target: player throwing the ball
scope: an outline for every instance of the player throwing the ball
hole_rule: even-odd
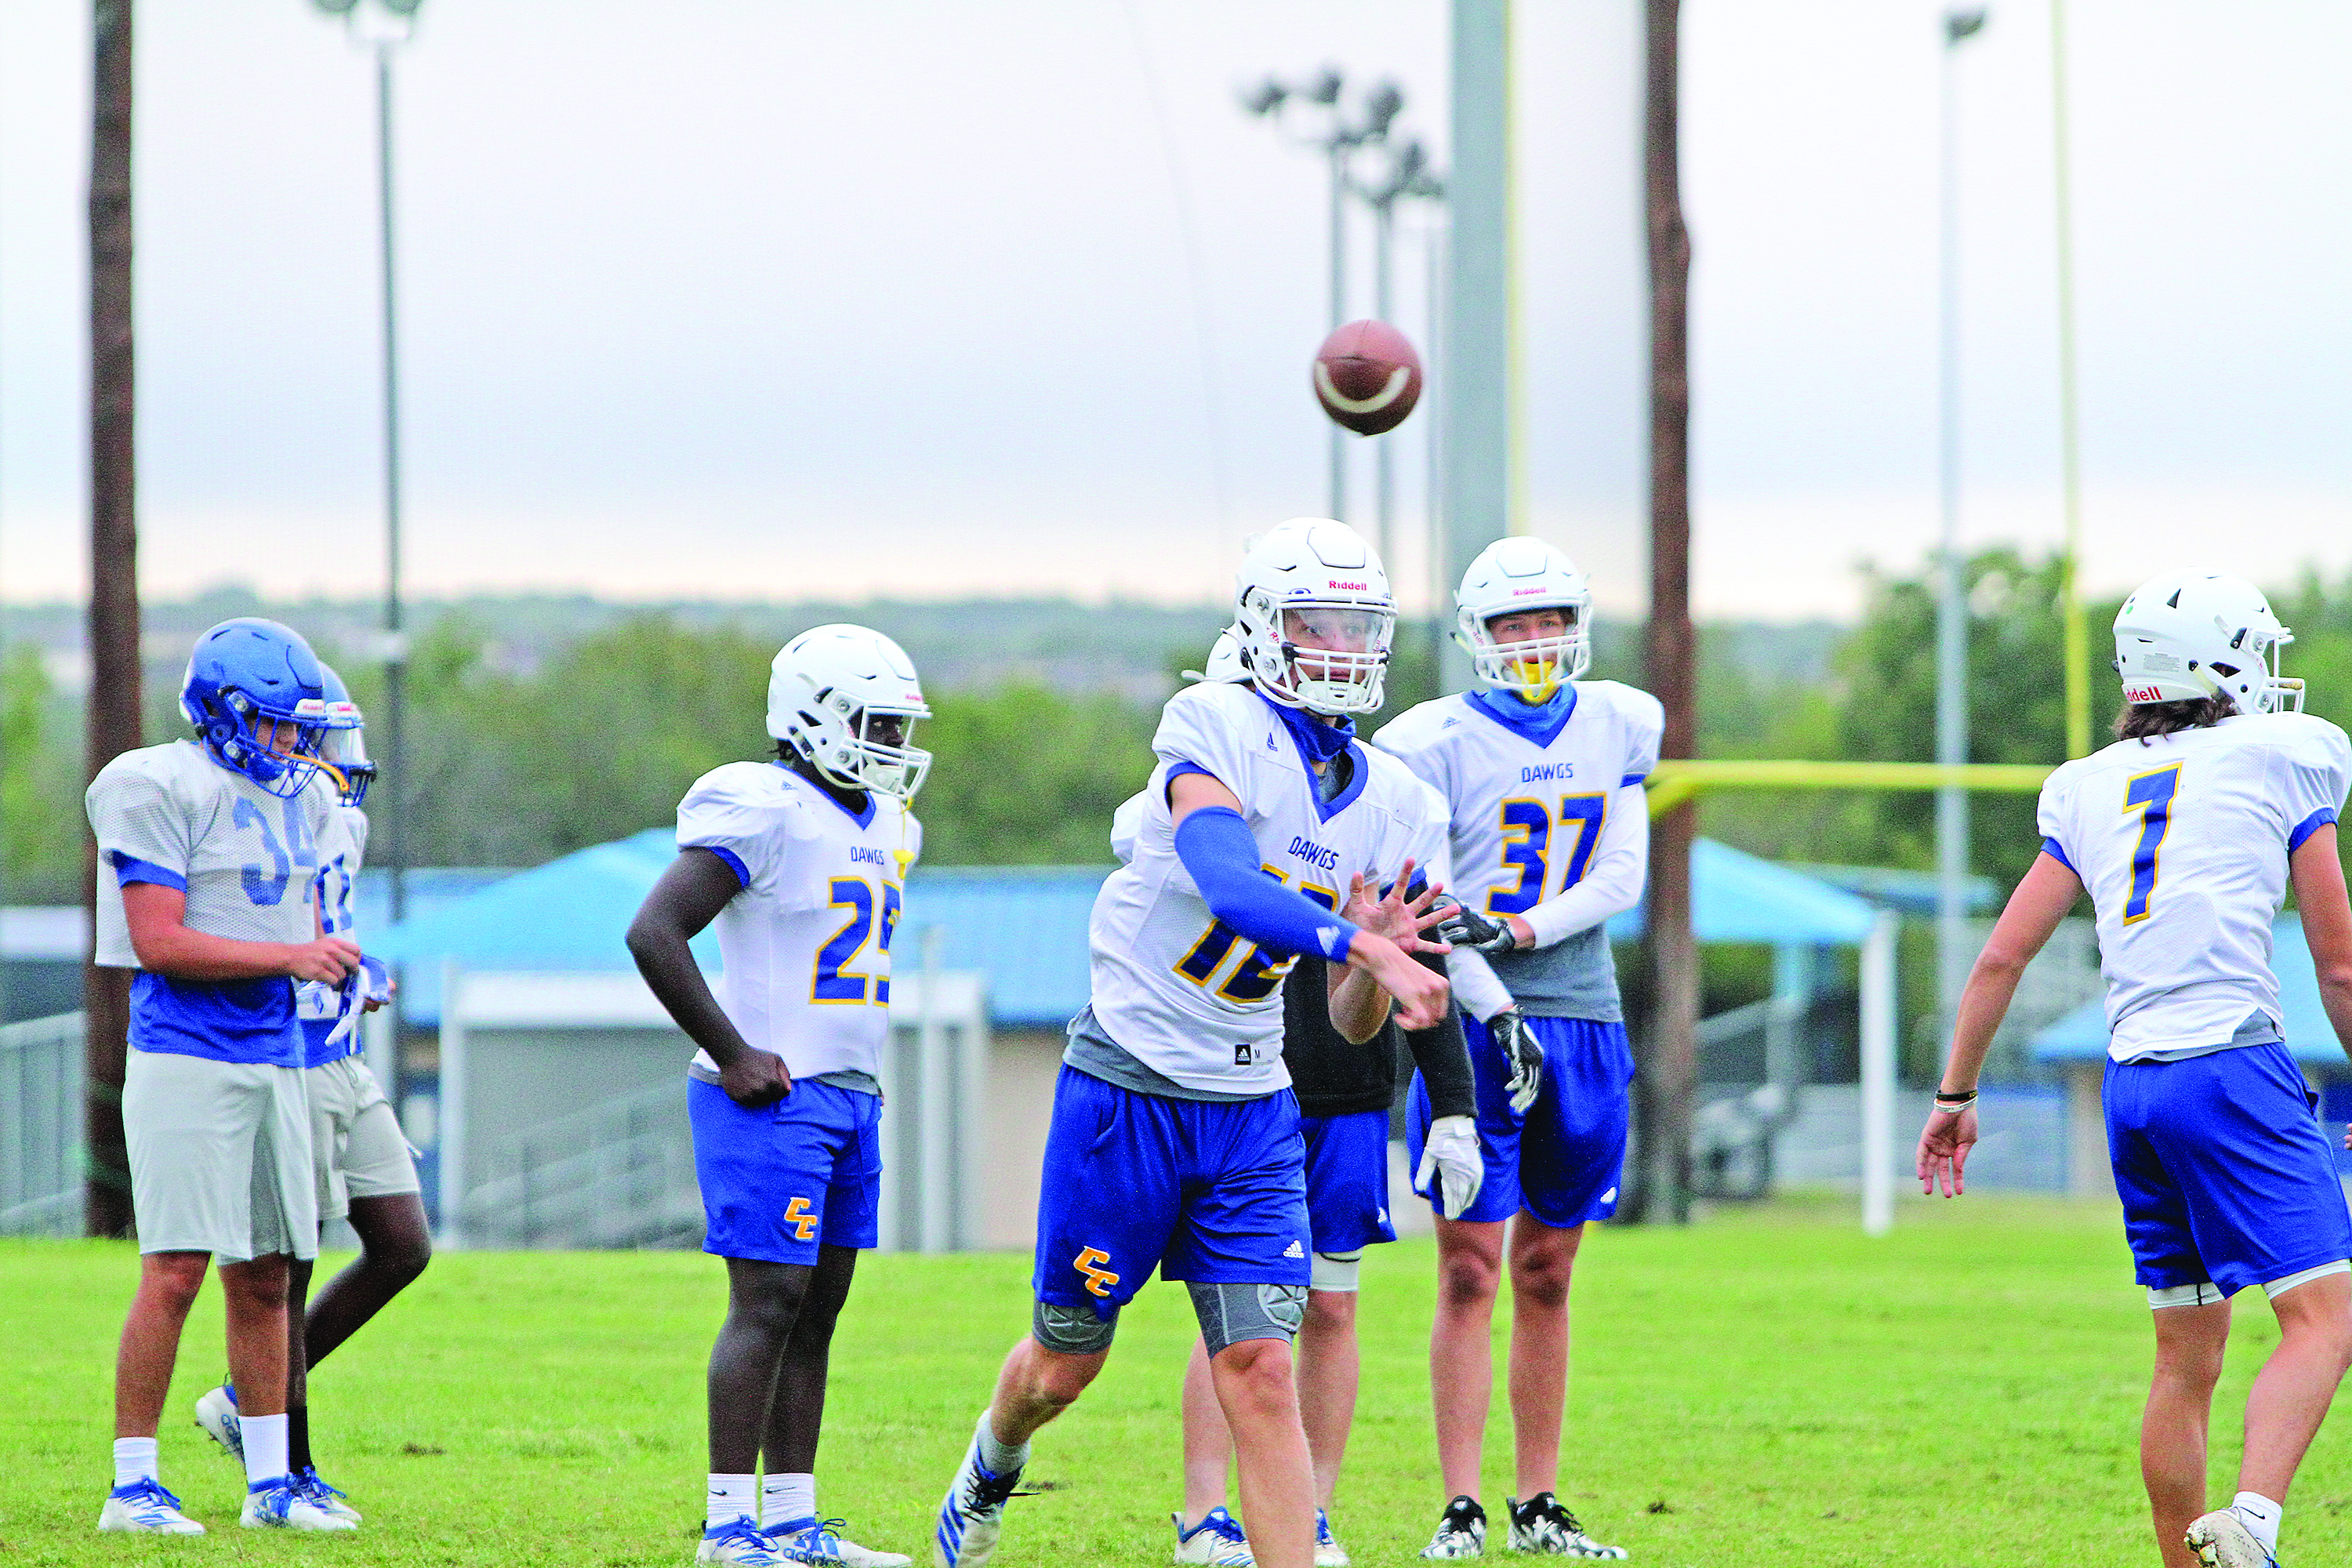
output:
[[[1614,1214],[1625,1152],[1633,1069],[1604,921],[1639,900],[1646,876],[1647,816],[1642,784],[1656,761],[1664,713],[1654,698],[1616,682],[1578,680],[1589,664],[1590,587],[1567,555],[1538,540],[1515,536],[1491,544],[1466,571],[1458,593],[1459,637],[1488,689],[1419,705],[1382,729],[1376,739],[1445,797],[1452,814],[1452,864],[1464,903],[1444,931],[1476,1079],[1479,1141],[1487,1169],[1476,1200],[1456,1218],[1439,1211],[1440,1293],[1430,1352],[1436,1435],[1448,1502],[1424,1558],[1482,1555],[1486,1519],[1476,1495],[1492,1379],[1490,1319],[1507,1251],[1514,1301],[1509,1373],[1517,1491],[1508,1503],[1511,1550],[1585,1558],[1623,1558],[1623,1549],[1595,1542],[1556,1497],[1570,1336],[1568,1297],[1584,1224]],[[1426,1086],[1416,1081],[1409,1110],[1408,1144],[1416,1161],[1435,1131]]]
[[[845,1562],[856,1568],[907,1568],[909,1557],[869,1550],[842,1537],[815,1507],[814,1464],[824,1410],[831,1337],[851,1286],[858,1250],[878,1244],[880,1053],[888,1039],[892,942],[908,868],[920,849],[920,827],[908,808],[931,759],[911,743],[916,722],[929,715],[913,666],[894,641],[865,627],[835,624],[795,637],[772,661],[766,721],[778,758],[725,764],[697,781],[678,807],[678,854],[633,921],[627,942],[649,986],[697,1047],[688,1090],[709,1251],[726,1258],[730,1304],[709,1362],[708,1514],[697,1561],[762,1568],[782,1562]],[[689,948],[690,938],[715,921],[724,971],[715,997]]]
[[[1306,1307],[1312,1257],[1298,1111],[1283,1059],[1283,981],[1294,954],[1314,952],[1329,961],[1331,1021],[1350,1041],[1372,1040],[1400,1001],[1406,1028],[1430,1027],[1447,1006],[1447,983],[1410,956],[1433,913],[1402,898],[1423,797],[1409,773],[1354,742],[1350,715],[1378,709],[1395,614],[1382,566],[1359,535],[1336,521],[1299,519],[1254,542],[1237,576],[1237,627],[1249,683],[1205,682],[1179,691],[1164,708],[1132,858],[1106,879],[1090,920],[1091,1003],[1071,1024],[1044,1161],[1030,1333],[1013,1349],[939,1512],[934,1548],[939,1568],[981,1568],[991,1557],[1034,1434],[1077,1399],[1105,1364],[1120,1310],[1156,1270],[1187,1283],[1206,1343],[1213,1384],[1238,1453],[1242,1510],[1257,1561],[1267,1568],[1308,1568],[1315,1553],[1316,1488],[1294,1383],[1291,1347]]]
[[[1922,1189],[1958,1195],[1978,1131],[1977,1077],[2022,972],[2084,890],[2094,902],[2111,1038],[2102,1095],[2112,1163],[2139,1283],[2147,1289],[2156,1339],[2155,1372],[2141,1428],[2141,1468],[2162,1558],[2175,1568],[2264,1568],[2273,1563],[2287,1489],[2352,1357],[2352,1224],[2313,1096],[2281,1036],[2281,990],[2269,964],[2273,921],[2291,883],[2331,1026],[2352,1050],[2352,927],[2336,826],[2352,779],[2352,746],[2337,726],[2302,712],[2302,682],[2278,677],[2278,650],[2292,637],[2252,584],[2226,574],[2174,571],[2144,583],[2124,605],[2113,626],[2124,699],[2116,743],[2053,772],[2039,797],[2042,850],[2011,895],[1964,988],[1946,1072],[1917,1149]],[[2231,1327],[2231,1296],[2255,1285],[2265,1292],[2281,1332],[2249,1395],[2236,1494],[2229,1508],[2206,1510],[2210,1410]]]

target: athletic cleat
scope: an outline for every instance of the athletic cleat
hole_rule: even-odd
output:
[[[234,1386],[224,1384],[214,1388],[200,1395],[194,1405],[195,1423],[241,1466],[244,1462],[239,1410]]]
[[[1551,1491],[1544,1491],[1522,1503],[1517,1499],[1506,1500],[1510,1520],[1507,1549],[1516,1552],[1560,1555],[1582,1559],[1621,1560],[1629,1556],[1625,1548],[1593,1542]]]
[[[730,1568],[780,1568],[790,1560],[777,1554],[772,1542],[750,1517],[740,1515],[725,1524],[707,1528],[696,1552],[697,1563],[727,1565]]]
[[[294,1489],[322,1511],[356,1526],[363,1521],[363,1516],[348,1502],[347,1494],[323,1480],[314,1467],[306,1467],[292,1477]]]
[[[2185,1541],[2204,1568],[2277,1568],[2276,1563],[2232,1509],[2225,1509],[2204,1514],[2191,1522],[2186,1531]]]
[[[316,1532],[351,1532],[357,1529],[351,1520],[340,1518],[322,1510],[297,1487],[295,1478],[288,1476],[250,1486],[238,1521],[247,1529],[280,1529]]]
[[[811,1519],[772,1528],[767,1531],[772,1541],[777,1539],[780,1531],[795,1531],[807,1534],[812,1524],[822,1540],[814,1545],[824,1554],[808,1560],[828,1563],[837,1561],[847,1568],[911,1568],[912,1559],[908,1555],[867,1548],[840,1534],[840,1527],[846,1521],[836,1519],[818,1522]]]
[[[112,1489],[103,1506],[97,1528],[101,1531],[133,1531],[183,1535],[203,1535],[205,1527],[181,1512],[180,1500],[152,1476]]]
[[[1442,1560],[1482,1557],[1487,1522],[1483,1510],[1475,1499],[1464,1494],[1450,1500],[1431,1542],[1419,1554],[1423,1559]]]
[[[1351,1559],[1343,1546],[1338,1542],[1330,1529],[1327,1511],[1318,1508],[1317,1513],[1317,1526],[1314,1559],[1315,1568],[1350,1568]]]
[[[961,1465],[940,1507],[933,1542],[933,1559],[936,1568],[982,1568],[992,1555],[1001,1531],[1004,1507],[1019,1479],[1019,1469],[999,1477],[984,1468],[980,1460],[977,1431]]]
[[[1204,1564],[1218,1568],[1255,1568],[1255,1558],[1242,1527],[1223,1506],[1208,1510],[1200,1522],[1187,1530],[1181,1513],[1171,1514],[1178,1536],[1172,1561],[1178,1564]]]
[[[845,1521],[839,1520],[818,1520],[814,1515],[762,1528],[772,1552],[782,1563],[833,1564],[844,1561],[837,1527]]]

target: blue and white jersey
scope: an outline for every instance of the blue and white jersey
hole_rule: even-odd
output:
[[[2281,1000],[2270,963],[2273,924],[2288,885],[2288,857],[2316,827],[2336,821],[2352,778],[2352,745],[2341,729],[2315,716],[2291,712],[2242,716],[2158,738],[2121,741],[2061,766],[2043,783],[2037,818],[2046,849],[2075,871],[2094,900],[2113,1058],[2117,1062],[2180,1057],[2280,1038]]]
[[[921,826],[902,800],[869,792],[864,813],[856,815],[781,762],[724,764],[696,782],[678,807],[677,846],[709,849],[730,865],[742,887],[714,921],[724,967],[713,993],[746,1043],[779,1056],[795,1079],[845,1071],[877,1076],[888,1030],[892,942],[901,911],[906,872],[920,852]],[[715,1078],[716,1063],[698,1050],[694,1068]]]
[[[1452,695],[1418,705],[1381,729],[1373,742],[1399,758],[1444,798],[1450,816],[1453,892],[1465,904],[1487,914],[1523,916],[1580,884],[1596,865],[1605,863],[1627,879],[1621,908],[1637,900],[1646,862],[1647,820],[1640,785],[1655,765],[1663,731],[1663,706],[1651,695],[1611,680],[1571,684],[1558,712],[1527,710],[1512,697],[1484,692]],[[1613,963],[1602,925],[1596,921],[1542,945],[1493,956],[1486,961],[1520,1006],[1536,1015],[1614,1021],[1622,1018]]]
[[[319,920],[312,901],[320,839],[331,828],[332,795],[314,785],[292,799],[280,798],[215,762],[194,742],[183,740],[126,752],[110,762],[86,791],[86,807],[101,860],[97,887],[95,959],[100,965],[138,969],[121,891],[123,882],[148,881],[184,891],[188,928],[239,941],[299,944],[315,939]],[[188,982],[143,972],[134,983],[131,1046],[137,1049],[200,1056],[223,1061],[300,1066],[302,1054],[290,981],[283,977],[218,983]]]
[[[370,822],[362,808],[343,805],[337,797],[328,828],[318,843],[317,900],[321,931],[356,942],[356,885],[368,838]],[[342,989],[312,981],[297,985],[296,1004],[305,1039],[305,1067],[317,1068],[361,1052],[364,1046],[356,1026],[330,1045],[328,1038],[342,1017]],[[310,787],[334,794],[333,785],[322,775]]]
[[[1248,685],[1209,682],[1185,688],[1168,702],[1153,742],[1156,763],[1133,825],[1129,858],[1105,880],[1090,919],[1091,1011],[1103,1034],[1144,1065],[1184,1088],[1221,1095],[1268,1095],[1287,1087],[1280,986],[1293,956],[1263,952],[1216,920],[1177,855],[1166,787],[1174,771],[1204,771],[1234,793],[1267,873],[1326,907],[1339,907],[1356,873],[1384,886],[1416,851],[1434,847],[1427,795],[1402,767],[1370,748],[1350,744],[1350,778],[1331,801],[1319,800],[1314,773],[1279,710]]]

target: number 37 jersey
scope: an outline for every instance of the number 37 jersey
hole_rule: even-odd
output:
[[[746,1043],[779,1056],[795,1079],[845,1070],[879,1076],[880,1052],[887,1038],[892,942],[900,914],[906,872],[920,850],[920,826],[901,800],[869,793],[863,815],[853,815],[822,790],[782,764],[743,762],[723,765],[698,780],[678,806],[678,847],[709,849],[727,863],[743,886],[715,920],[723,968],[713,993]],[[696,1067],[715,1076],[716,1065],[698,1051]]]
[[[2270,966],[2273,925],[2288,883],[2288,857],[2318,827],[2336,821],[2352,778],[2352,747],[2342,730],[2315,715],[2281,713],[2233,716],[2215,725],[2148,740],[2124,740],[2058,768],[2042,785],[2037,819],[2046,850],[2074,869],[2094,900],[2114,1059],[2193,1055],[2227,1045],[2252,1021],[2251,1039],[2272,1038],[2282,1016],[2279,988]]]
[[[1142,798],[1130,858],[1106,879],[1090,920],[1091,1011],[1107,1037],[1147,1066],[1187,1089],[1236,1095],[1267,1095],[1289,1086],[1281,1057],[1284,1014],[1279,990],[1295,955],[1264,952],[1215,920],[1175,850],[1166,788],[1173,769],[1204,770],[1234,794],[1267,873],[1326,908],[1342,905],[1355,873],[1385,886],[1410,857],[1444,881],[1446,853],[1434,800],[1400,763],[1360,744],[1349,746],[1351,775],[1333,800],[1318,800],[1314,776],[1281,714],[1249,685],[1210,682],[1185,688],[1169,700],[1152,744],[1157,763]]]

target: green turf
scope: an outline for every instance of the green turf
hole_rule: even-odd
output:
[[[1954,1205],[1905,1205],[1895,1236],[1865,1241],[1842,1203],[1727,1213],[1686,1230],[1598,1231],[1580,1262],[1564,1496],[1593,1531],[1650,1565],[2140,1564],[2152,1562],[2133,1447],[2149,1337],[2112,1210],[1970,1198]],[[719,1266],[698,1254],[449,1255],[316,1377],[314,1424],[327,1470],[369,1515],[355,1538],[256,1537],[233,1526],[242,1480],[187,1420],[188,1404],[220,1372],[218,1292],[209,1287],[191,1325],[162,1441],[165,1478],[215,1533],[195,1542],[100,1537],[91,1530],[107,1481],[110,1359],[135,1263],[119,1245],[0,1244],[0,1314],[18,1376],[0,1427],[0,1563],[145,1561],[457,1564],[684,1564],[699,1519],[703,1362],[722,1300]],[[838,1342],[819,1500],[867,1543],[916,1552],[1002,1353],[1026,1325],[1025,1259],[868,1257]],[[1030,1479],[1049,1489],[1013,1505],[999,1561],[1010,1568],[1168,1561],[1167,1511],[1178,1500],[1177,1384],[1192,1326],[1181,1289],[1155,1285],[1128,1312],[1113,1363],[1082,1405],[1039,1440]],[[1428,1428],[1424,1361],[1433,1252],[1425,1241],[1372,1249],[1365,1268],[1363,1398],[1335,1521],[1360,1563],[1409,1563],[1443,1503]],[[2315,1447],[2290,1508],[2284,1550],[2297,1567],[2352,1558],[2352,1419],[2339,1417]],[[2259,1296],[2242,1311],[2213,1447],[2216,1496],[2229,1495],[2239,1404],[2275,1332]],[[1491,1510],[1510,1489],[1507,1419],[1497,1406],[1484,1489]]]

